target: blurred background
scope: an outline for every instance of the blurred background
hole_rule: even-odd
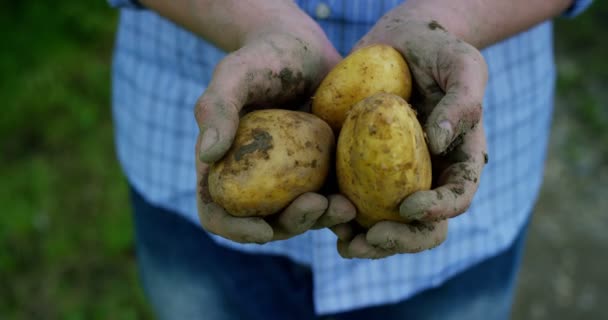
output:
[[[102,1],[65,0],[58,2],[30,1],[3,1],[0,5],[0,29],[2,44],[0,57],[0,207],[0,319],[152,319],[137,280],[132,243],[133,232],[126,185],[115,158],[109,100],[110,60],[117,14]],[[573,20],[556,20],[556,48],[559,76],[555,116],[544,185],[531,228],[516,300],[514,319],[607,319],[608,296],[608,142],[608,1],[596,1],[587,12]]]

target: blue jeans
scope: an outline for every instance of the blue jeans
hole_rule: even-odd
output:
[[[512,246],[498,255],[484,261],[455,276],[440,287],[422,292],[407,300],[394,304],[360,309],[327,317],[316,317],[313,310],[312,274],[309,268],[299,265],[284,257],[245,253],[219,246],[202,230],[178,215],[149,204],[132,189],[136,234],[136,248],[139,272],[146,296],[159,319],[193,320],[198,319],[221,320],[244,319],[252,320],[295,319],[335,319],[343,320],[374,319],[412,319],[416,320],[439,319],[495,320],[509,318],[514,292],[514,287],[523,249],[525,229],[518,237]]]

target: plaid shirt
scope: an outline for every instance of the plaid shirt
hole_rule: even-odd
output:
[[[337,254],[335,236],[328,230],[311,231],[291,239],[262,245],[242,245],[214,236],[219,244],[246,251],[284,255],[311,267],[314,277],[314,299],[317,312],[322,314],[399,301],[425,289],[437,286],[458,272],[507,248],[519,232],[531,213],[541,184],[551,120],[556,72],[553,59],[552,22],[544,22],[525,32],[482,50],[489,66],[489,80],[484,103],[484,116],[490,159],[481,178],[480,187],[468,212],[451,220],[448,237],[445,243],[435,249],[416,254],[399,255],[380,260],[344,260]],[[200,38],[132,1],[124,0],[110,0],[111,4],[121,9],[113,66],[113,112],[118,156],[130,183],[153,204],[172,210],[199,225],[195,200],[195,184],[194,145],[199,131],[193,115],[193,106],[208,84],[214,67],[225,54]],[[383,14],[401,2],[396,0],[299,0],[301,8],[315,18],[342,55],[346,55],[355,42],[363,36]],[[590,4],[592,0],[577,0],[563,16],[574,16]]]

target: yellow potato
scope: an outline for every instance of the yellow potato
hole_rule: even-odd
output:
[[[211,165],[208,179],[210,195],[213,201],[235,216],[266,216],[277,212],[286,207],[290,202],[303,193],[316,191],[321,188],[327,176],[335,144],[334,134],[329,126],[313,114],[289,110],[268,109],[250,112],[241,119],[233,145],[221,160]]]
[[[409,101],[412,88],[412,81],[409,67],[400,53],[389,45],[376,44],[358,49],[347,56],[328,73],[314,94],[312,106],[312,112],[327,122],[338,133],[349,109],[358,102],[376,93],[383,92],[395,94]]]
[[[399,217],[399,205],[404,198],[415,191],[430,189],[432,180],[432,166],[423,131],[414,111],[405,100],[393,94],[380,93],[369,97],[353,107],[344,123],[337,142],[337,161],[336,165],[338,181],[341,192],[353,202],[357,209],[357,222],[367,228],[382,220],[399,221],[408,222]]]

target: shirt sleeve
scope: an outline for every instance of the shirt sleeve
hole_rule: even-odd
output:
[[[584,11],[590,6],[593,1],[594,0],[574,0],[572,4],[566,11],[562,13],[562,17],[570,18],[578,15]]]
[[[111,6],[117,8],[125,8],[138,9],[142,9],[144,8],[138,0],[107,0],[110,5]]]

